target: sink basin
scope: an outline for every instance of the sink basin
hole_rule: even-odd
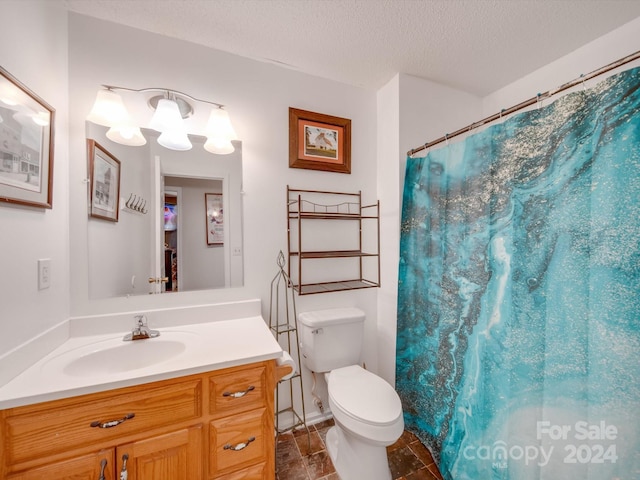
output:
[[[133,341],[123,341],[122,336],[115,338],[111,338],[76,348],[52,358],[43,365],[44,370],[62,372],[67,375],[79,377],[107,375],[133,371],[160,364],[175,358],[185,352],[188,340],[193,340],[195,334],[188,332],[163,332],[160,337]]]

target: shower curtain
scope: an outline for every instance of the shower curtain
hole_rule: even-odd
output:
[[[640,67],[617,74],[591,88],[568,94],[555,102],[512,117],[462,141],[429,153],[425,158],[407,158],[402,214],[398,302],[397,389],[402,399],[406,425],[430,448],[445,480],[531,479],[560,480],[640,480]]]

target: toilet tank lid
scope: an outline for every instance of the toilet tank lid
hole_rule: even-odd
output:
[[[363,311],[357,308],[349,307],[339,308],[319,310],[300,313],[298,319],[304,325],[311,327],[320,327],[332,324],[341,324],[363,322],[365,317],[365,315]]]

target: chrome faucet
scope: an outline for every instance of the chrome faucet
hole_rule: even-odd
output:
[[[158,331],[149,329],[147,323],[147,319],[145,315],[135,315],[135,323],[132,332],[124,336],[123,340],[126,341],[138,340],[151,338],[158,337],[161,333]]]

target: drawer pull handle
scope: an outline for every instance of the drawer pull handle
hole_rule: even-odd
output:
[[[238,451],[242,450],[248,446],[251,442],[255,441],[255,437],[250,437],[246,442],[240,443],[234,446],[233,446],[229,444],[225,444],[223,448],[225,450],[229,450]]]
[[[101,468],[100,473],[99,480],[106,480],[104,473],[105,469],[107,465],[107,461],[106,459],[102,459],[101,462]]]
[[[224,392],[222,395],[225,397],[230,397],[239,398],[244,396],[255,389],[255,386],[251,385],[245,390],[232,393],[230,392]]]
[[[122,423],[127,420],[135,417],[135,413],[129,413],[120,419],[103,422],[99,421],[95,421],[90,424],[91,427],[108,428],[114,427]]]
[[[128,480],[127,461],[129,458],[128,454],[125,453],[122,457],[123,463],[122,468],[120,474],[120,480]]]

